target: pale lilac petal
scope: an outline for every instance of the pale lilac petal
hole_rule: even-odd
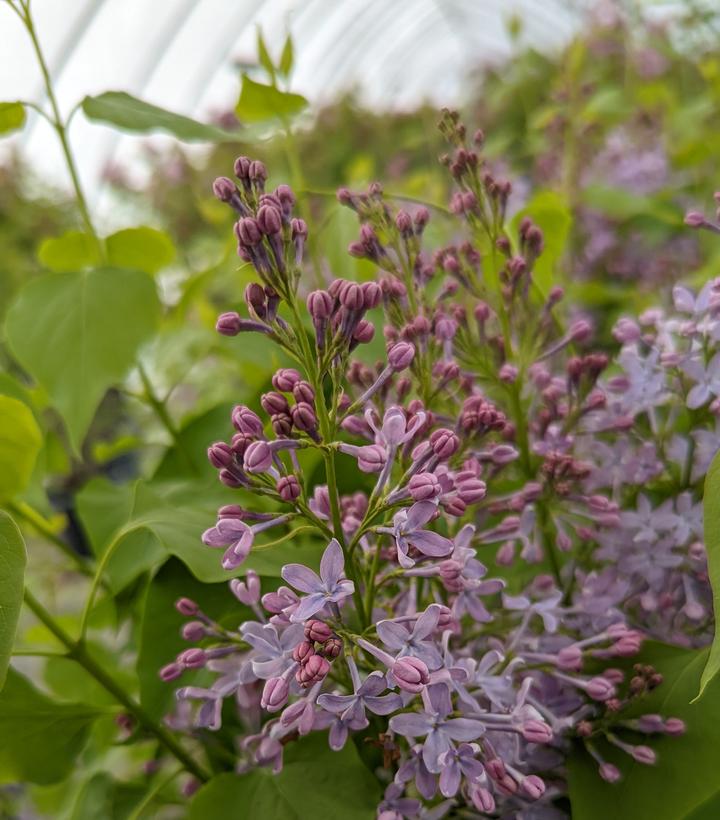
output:
[[[217,527],[212,527],[204,532],[201,537],[203,543],[208,546],[217,548],[226,546],[234,540],[233,538],[229,540],[218,531]]]
[[[710,388],[705,384],[701,383],[695,385],[688,394],[687,401],[687,406],[692,410],[697,410],[698,407],[702,407],[710,397]]]
[[[403,704],[402,697],[397,693],[392,693],[382,696],[364,696],[363,700],[367,708],[376,715],[387,715],[402,708]]]
[[[378,638],[388,647],[395,650],[399,650],[403,648],[409,637],[409,633],[405,626],[390,620],[379,621],[376,627]]]
[[[247,533],[252,531],[247,524],[240,520],[235,518],[220,518],[216,526],[217,531],[223,536],[227,538],[227,542],[238,540]]]
[[[337,584],[344,572],[344,558],[341,546],[336,539],[332,539],[325,550],[322,557],[320,567],[320,576],[326,588],[331,589]]]
[[[466,756],[461,756],[460,761],[460,766],[467,779],[473,781],[478,780],[483,776],[484,768],[481,762],[473,758]]]
[[[420,501],[412,505],[408,511],[406,520],[403,528],[405,532],[417,529],[430,521],[437,511],[437,505],[430,501]]]
[[[440,773],[442,767],[439,761],[440,757],[452,748],[450,740],[444,731],[437,729],[433,729],[428,735],[423,748],[423,759],[426,766],[430,772],[436,773]]]
[[[291,622],[297,623],[305,621],[321,610],[325,604],[325,596],[318,592],[303,597],[295,610],[290,617]]]
[[[428,771],[421,758],[420,758],[416,775],[415,776],[415,783],[418,790],[425,800],[433,800],[437,790],[437,784],[436,777]]]
[[[379,671],[375,671],[370,674],[357,690],[357,694],[363,696],[375,696],[380,694],[387,689],[387,683],[385,675]]]
[[[438,534],[428,530],[417,530],[407,535],[410,543],[424,554],[429,556],[440,557],[448,555],[452,552],[453,548],[452,541]]]
[[[338,602],[354,593],[355,586],[353,581],[345,579],[336,583],[332,596],[328,599],[333,601]]]
[[[242,564],[247,557],[249,549],[245,552],[236,550],[237,544],[233,544],[224,552],[221,564],[224,569],[228,571],[232,571]]]
[[[426,735],[431,731],[433,724],[431,716],[422,713],[410,712],[397,715],[390,719],[389,724],[391,730],[407,737],[422,737]]]
[[[675,307],[677,310],[685,313],[693,313],[695,309],[695,300],[691,291],[685,287],[677,285],[673,288],[672,295]]]
[[[432,604],[419,616],[412,631],[412,637],[416,640],[423,640],[431,635],[437,628],[441,611],[441,607],[436,604]]]
[[[356,699],[356,695],[344,695],[330,694],[326,693],[319,696],[317,700],[318,705],[324,709],[333,713],[338,714],[346,710]]]
[[[281,574],[282,578],[289,584],[302,592],[309,593],[315,593],[319,592],[323,589],[323,585],[318,575],[307,567],[303,565],[295,563],[291,563],[282,567]]]
[[[455,795],[459,789],[461,778],[461,771],[459,766],[455,760],[444,760],[439,780],[439,785],[442,795],[446,797],[451,797]]]
[[[333,722],[330,728],[329,737],[329,745],[332,750],[339,751],[344,747],[348,737],[348,727],[344,722],[338,719]]]
[[[476,739],[484,733],[484,729],[481,722],[467,718],[459,718],[446,721],[442,729],[453,739],[459,741],[471,741]]]

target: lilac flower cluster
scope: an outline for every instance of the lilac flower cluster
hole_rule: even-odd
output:
[[[617,356],[591,349],[592,323],[581,315],[566,323],[561,287],[542,292],[533,275],[545,241],[540,229],[526,217],[513,232],[504,223],[511,185],[488,172],[481,156],[482,132],[469,141],[456,114],[445,111],[440,126],[452,149],[443,159],[457,185],[450,207],[467,239],[429,252],[423,246],[428,209],[396,210],[376,183],[365,194],[340,190],[338,200],[358,213],[361,234],[349,251],[378,265],[378,282],[335,281],[300,298],[305,225],[291,215],[294,197],[286,185],[264,194],[265,168],[242,157],[235,165],[239,184],[221,178],[215,193],[237,211],[239,255],[254,266],[262,283],[248,286],[249,319],[224,313],[217,329],[228,336],[249,330],[271,335],[297,366],[277,370],[258,410],[234,408],[232,440],[211,445],[208,455],[224,484],[250,491],[259,509],[224,506],[202,542],[223,549],[223,567],[237,572],[266,530],[274,528],[275,547],[289,550],[302,531],[323,548],[318,572],[297,562],[284,565],[281,586],[269,589],[252,569],[230,582],[231,591],[255,616],[233,631],[216,623],[186,598],[176,604],[188,620],[182,634],[193,644],[160,672],[169,681],[201,666],[215,675],[209,685],[178,688],[179,711],[195,726],[219,730],[225,701],[233,700],[246,731],[238,740],[237,772],[264,765],[279,772],[285,745],[313,731],[327,731],[330,748],[341,749],[354,735],[371,740],[380,751],[376,773],[386,790],[377,812],[382,819],[439,817],[458,807],[481,815],[522,816],[531,803],[557,817],[556,801],[566,793],[565,762],[572,743],[582,743],[604,779],[615,783],[624,772],[605,758],[612,747],[640,764],[654,764],[656,753],[640,737],[684,732],[682,720],[652,713],[626,719],[625,708],[662,684],[662,675],[639,655],[646,635],[688,646],[709,641],[712,619],[700,517],[701,479],[720,443],[720,279],[697,294],[677,286],[673,308],[616,322]],[[373,366],[359,356],[358,345],[371,341],[378,316],[383,315],[386,358]],[[336,475],[340,464],[353,493],[340,494]]]

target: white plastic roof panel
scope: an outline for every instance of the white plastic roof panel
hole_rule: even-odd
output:
[[[122,89],[163,107],[203,119],[232,106],[239,88],[239,66],[255,63],[256,30],[259,25],[272,52],[278,54],[287,32],[294,37],[296,62],[291,86],[316,105],[330,100],[342,91],[355,88],[366,103],[381,108],[408,108],[426,98],[439,105],[460,103],[467,74],[483,62],[496,62],[513,48],[506,32],[507,18],[514,13],[524,19],[523,40],[549,49],[563,43],[576,29],[582,0],[342,0],[33,0],[34,16],[63,111],[67,113],[84,95]],[[23,99],[43,104],[44,96],[40,74],[27,37],[15,15],[0,2],[0,100]],[[133,167],[140,140],[85,121],[81,114],[72,121],[71,139],[77,151],[82,181],[92,197],[97,196],[106,164],[119,160]],[[14,141],[37,169],[61,184],[65,179],[55,138],[47,124],[35,114]],[[152,137],[152,141],[163,144],[164,137]]]

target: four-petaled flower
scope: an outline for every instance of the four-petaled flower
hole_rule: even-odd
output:
[[[425,556],[436,557],[443,557],[449,555],[453,549],[453,542],[438,533],[422,528],[436,515],[437,505],[431,501],[421,501],[415,503],[409,509],[400,511],[393,517],[393,529],[378,528],[379,531],[388,531],[392,533],[396,542],[398,561],[403,568],[409,568],[415,565],[415,561],[409,554],[410,547],[414,548]]]
[[[439,619],[443,608],[436,604],[432,604],[417,618],[411,630],[403,623],[390,620],[381,620],[376,627],[378,638],[391,650],[396,653],[396,658],[410,656],[418,658],[424,662],[431,671],[443,666],[443,658],[435,643],[429,639],[432,633],[437,630]]]
[[[332,539],[325,550],[321,560],[319,576],[306,566],[294,563],[284,566],[281,573],[284,580],[301,592],[307,593],[289,618],[294,622],[303,622],[317,613],[327,604],[340,602],[347,597],[353,594],[355,588],[353,582],[344,578],[344,558],[342,549],[336,539]]]
[[[222,567],[227,570],[232,570],[238,567],[247,557],[253,544],[254,534],[252,529],[242,521],[233,517],[221,517],[215,526],[205,531],[202,536],[202,542],[208,546],[219,548],[227,547],[222,559]]]
[[[409,738],[425,738],[422,749],[423,760],[428,770],[433,773],[440,773],[442,769],[441,757],[447,752],[454,749],[453,741],[468,742],[475,740],[484,733],[484,726],[479,720],[468,718],[447,718],[445,699],[446,687],[442,685],[428,687],[429,697],[435,712],[409,712],[396,715],[389,720],[390,730]]]

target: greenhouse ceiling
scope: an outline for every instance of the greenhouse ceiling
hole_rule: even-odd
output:
[[[522,19],[524,40],[552,47],[570,35],[574,16],[558,12],[569,4],[560,0],[419,0],[273,0],[160,0],[149,5],[146,0],[35,0],[34,9],[40,38],[56,83],[61,110],[68,112],[83,96],[111,89],[123,89],[163,107],[207,120],[227,108],[237,99],[239,67],[256,64],[256,33],[259,26],[272,52],[280,50],[288,32],[294,37],[296,60],[291,86],[315,104],[330,100],[341,91],[356,88],[364,100],[381,107],[408,107],[426,97],[439,104],[458,101],[470,67],[506,56],[512,47],[507,24],[512,15]],[[38,103],[43,103],[42,83],[29,42],[12,12],[0,3],[0,99],[10,99],[10,94]],[[101,130],[77,116],[71,137],[82,145],[80,173],[91,190],[96,188],[107,163],[131,159],[136,139]],[[52,174],[57,164],[55,143],[47,125],[36,116],[15,142],[40,170]]]

